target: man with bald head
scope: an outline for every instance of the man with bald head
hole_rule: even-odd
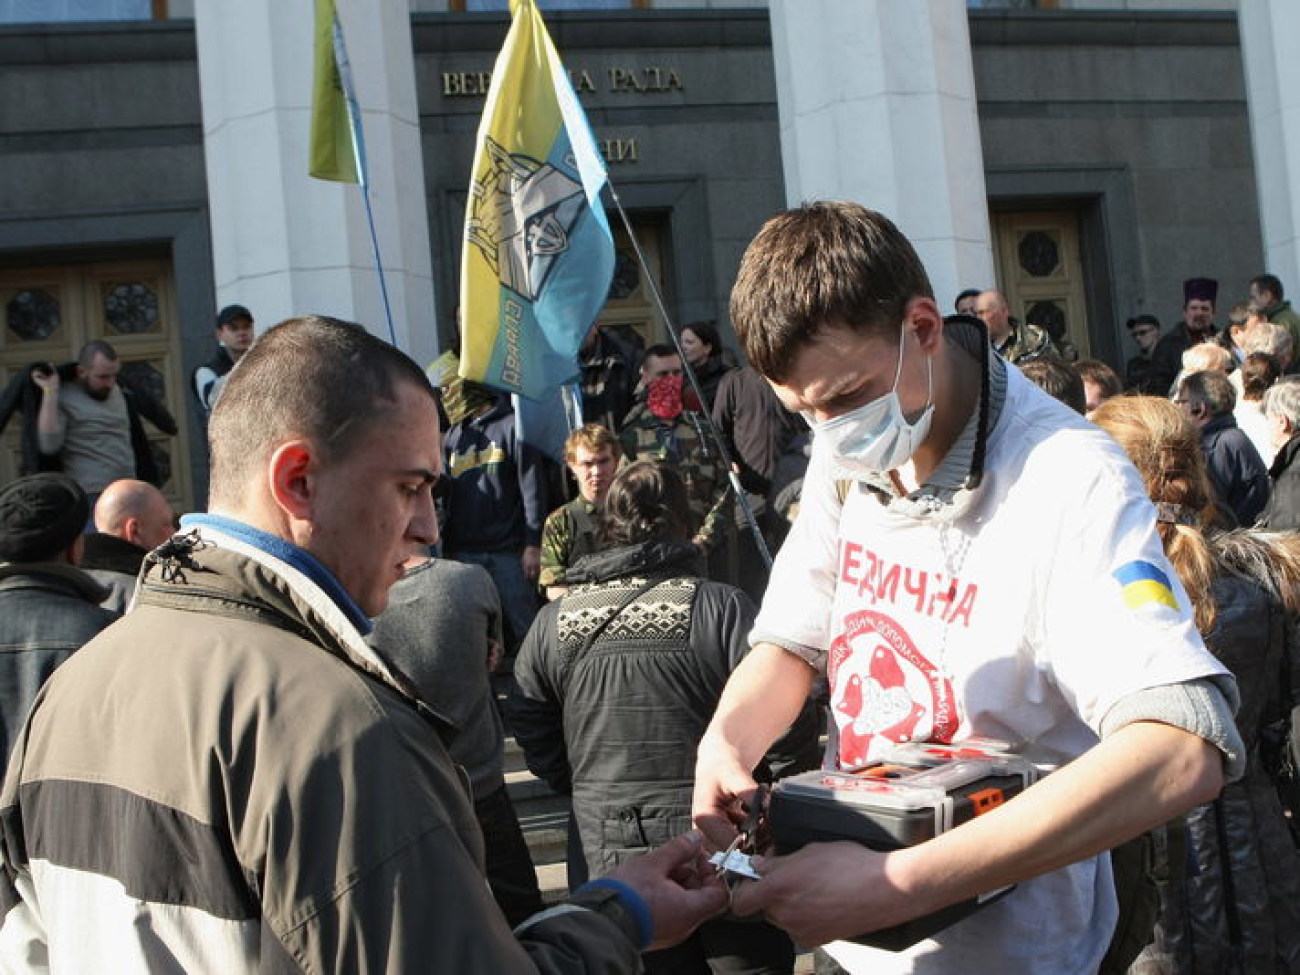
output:
[[[338,973],[492,972],[638,972],[640,948],[675,942],[727,904],[727,893],[705,862],[698,837],[683,837],[575,893],[569,902],[511,928],[494,902],[483,873],[483,842],[466,784],[442,742],[455,729],[423,703],[414,684],[364,641],[412,549],[439,539],[431,489],[443,466],[435,394],[422,369],[406,356],[353,323],[309,316],[266,331],[232,371],[208,425],[211,454],[210,512],[183,518],[182,531],[147,561],[132,610],[59,669],[31,710],[0,798],[0,956],[55,960],[60,970],[117,972]]]
[[[86,535],[82,567],[111,591],[101,605],[121,613],[125,612],[135,588],[135,583],[145,556],[170,538],[176,527],[176,516],[161,490],[146,482],[132,479],[121,479],[107,486],[95,504],[93,515],[96,532]]]
[[[1048,356],[1058,357],[1058,352],[1049,335],[1042,329],[1030,323],[1021,323],[1010,316],[1007,301],[1001,292],[990,290],[981,293],[975,300],[975,315],[985,323],[989,338],[995,350],[1008,362],[1016,364]]]

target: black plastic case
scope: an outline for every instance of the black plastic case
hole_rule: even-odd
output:
[[[814,771],[782,780],[773,788],[767,816],[777,854],[788,854],[811,842],[853,840],[875,850],[888,851],[919,844],[996,807],[1025,789],[1037,779],[1037,768],[1024,758],[999,750],[998,743],[973,740],[948,744],[914,743],[895,746],[884,760],[850,771]],[[851,940],[891,951],[902,950],[934,934],[1011,890],[1003,888],[903,924]]]

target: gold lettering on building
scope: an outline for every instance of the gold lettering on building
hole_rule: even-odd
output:
[[[684,91],[684,84],[678,69],[657,66],[637,68],[610,68],[606,74],[608,92],[615,93],[652,94]],[[491,71],[443,71],[441,75],[443,97],[485,97],[489,91],[491,80]],[[567,72],[573,88],[577,94],[595,94],[598,89],[592,73],[586,68]]]
[[[601,140],[598,144],[599,149],[607,165],[639,162],[638,150],[639,151],[638,143],[636,138],[612,138]]]
[[[485,96],[488,92],[491,79],[491,72],[442,72],[442,93],[444,97]]]
[[[685,90],[679,73],[676,70],[655,66],[636,69],[622,68],[610,68],[608,74],[610,91],[632,93],[661,93]]]

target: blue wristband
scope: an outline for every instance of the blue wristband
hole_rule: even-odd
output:
[[[575,893],[594,888],[606,888],[615,892],[624,906],[636,921],[641,940],[639,948],[643,950],[650,944],[653,938],[653,924],[648,907],[639,893],[628,884],[612,877],[603,877],[587,882]]]

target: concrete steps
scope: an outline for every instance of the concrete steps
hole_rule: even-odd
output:
[[[505,769],[506,787],[527,842],[544,900],[549,904],[562,899],[567,894],[566,863],[569,800],[555,793],[526,769],[522,753],[512,736],[505,741]]]

